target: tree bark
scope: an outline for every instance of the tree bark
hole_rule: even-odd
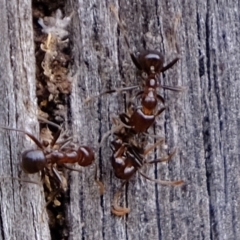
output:
[[[181,60],[161,76],[160,81],[164,85],[185,87],[185,92],[179,93],[159,89],[159,93],[164,96],[167,107],[164,113],[157,117],[156,122],[149,132],[165,139],[167,147],[146,156],[150,159],[165,155],[174,148],[178,149],[177,154],[168,162],[149,167],[146,175],[165,180],[184,180],[185,184],[181,187],[169,187],[157,185],[136,174],[124,188],[120,203],[132,209],[126,217],[120,218],[113,216],[110,211],[114,195],[122,183],[114,176],[110,161],[111,153],[110,144],[111,136],[105,141],[101,150],[97,150],[102,137],[113,126],[112,117],[126,111],[126,102],[142,88],[141,78],[136,75],[136,68],[132,62],[122,34],[117,27],[117,22],[109,8],[110,3],[106,1],[82,1],[68,0],[64,8],[66,17],[74,12],[69,37],[72,48],[73,67],[72,88],[69,118],[74,137],[79,144],[91,146],[95,149],[98,173],[105,186],[105,195],[100,196],[97,185],[94,181],[94,166],[81,169],[83,173],[69,172],[69,201],[66,205],[66,215],[69,239],[227,239],[238,239],[240,234],[240,183],[237,176],[240,171],[239,105],[240,101],[239,64],[239,6],[237,1],[180,1],[126,1],[110,2],[118,9],[121,19],[125,23],[131,48],[135,53],[143,49],[157,49],[165,55],[165,65],[178,55],[174,40],[174,25],[178,16],[181,16],[176,32],[176,38],[180,51]],[[37,109],[35,79],[35,61],[31,12],[31,3],[25,0],[20,4],[11,0],[1,2],[1,43],[2,49],[0,61],[1,95],[1,125],[21,128],[38,135]],[[40,181],[39,176],[29,176],[21,171],[19,165],[22,149],[35,147],[23,134],[7,131],[1,131],[0,151],[1,155],[0,223],[1,229],[0,239],[51,239],[44,207],[44,194],[41,186],[14,180],[8,177],[17,177]],[[83,101],[88,97],[110,89],[119,88],[123,86],[139,86],[138,90],[116,95],[105,95],[87,104]]]

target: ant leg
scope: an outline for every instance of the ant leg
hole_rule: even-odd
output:
[[[176,62],[180,59],[178,57],[176,58],[169,63],[161,69],[161,72],[163,72],[170,68],[176,63],[178,63]]]
[[[66,165],[67,164],[62,164],[60,165],[67,169],[71,171],[81,172],[80,173],[82,172],[81,169],[75,169]]]
[[[7,177],[2,176],[4,177],[0,177],[0,180],[11,179],[16,180],[22,182],[30,183],[39,185],[40,186],[41,186],[41,182],[31,180],[18,178],[17,177],[13,177],[5,176]]]
[[[110,10],[113,12],[119,26],[124,36],[124,39],[128,48],[129,53],[132,60],[134,64],[138,69],[142,71],[142,68],[137,59],[131,50],[129,42],[127,36],[126,32],[123,26],[123,24],[122,24],[117,12],[116,8],[111,4],[110,6]]]
[[[18,129],[6,127],[0,127],[2,129],[15,131],[24,133],[25,134],[31,139],[32,139],[37,146],[41,149],[44,150],[44,148],[40,141],[34,136],[30,133],[26,131]]]
[[[180,92],[184,91],[185,89],[185,87],[178,86],[174,87],[173,86],[161,85],[161,88],[166,89],[171,91]]]
[[[163,138],[161,139],[155,143],[155,144],[151,146],[147,149],[144,151],[143,155],[145,156],[150,152],[155,149],[158,145],[160,145],[164,143],[164,139]]]
[[[121,123],[125,124],[124,125],[128,126],[128,122],[130,119],[130,117],[125,113],[121,113],[119,116]]]
[[[61,133],[62,129],[60,126],[48,120],[43,118],[43,117],[38,116],[38,120],[42,121],[43,122],[53,126],[57,128],[59,130],[55,133],[57,134],[54,134],[53,139],[51,142],[50,146],[53,147],[56,143]]]
[[[133,62],[136,67],[141,71],[142,71],[142,68],[139,63],[137,59],[131,51],[130,54],[130,55]]]
[[[155,114],[155,118],[161,114],[166,108],[164,107],[160,109],[159,109],[157,113]]]
[[[115,193],[113,203],[113,205],[111,209],[111,213],[119,217],[123,217],[124,216],[130,212],[130,208],[123,207],[119,206],[118,201],[120,197],[122,191],[127,181],[126,181],[124,182],[123,182],[119,190]]]
[[[183,184],[184,182],[183,180],[173,181],[166,181],[157,179],[153,179],[151,178],[139,171],[140,175],[147,179],[147,180],[157,183],[161,185],[170,186],[179,186]]]
[[[61,133],[61,129],[59,129],[56,133],[55,135],[54,133],[53,140],[51,142],[50,146],[53,147],[56,143],[58,139],[59,138]]]
[[[62,180],[62,179],[59,173],[56,168],[52,167],[52,172],[53,172],[55,176],[61,184]]]
[[[67,146],[71,144],[71,142],[73,139],[73,137],[70,137],[65,140],[57,143],[60,145],[61,145],[59,149],[59,150],[63,149],[67,149],[65,148],[70,149],[72,148],[70,147],[67,148]]]
[[[122,92],[131,90],[136,88],[140,86],[135,85],[137,86],[126,87],[113,89],[111,90],[105,91],[97,95],[92,96],[88,97],[84,100],[84,103],[88,103],[93,100],[98,98],[106,94],[116,93],[118,94]]]
[[[102,146],[104,142],[108,136],[114,134],[114,133],[119,131],[125,127],[125,128],[129,128],[130,129],[131,127],[127,125],[125,125],[121,120],[119,124],[119,125],[115,127],[114,127],[110,130],[105,133],[102,138],[101,141],[98,146],[97,150],[99,150]]]
[[[174,149],[170,154],[166,156],[159,159],[151,160],[153,161],[148,161],[147,164],[151,164],[163,162],[169,161],[176,153],[177,151],[177,149]]]
[[[161,95],[157,94],[157,96],[158,100],[159,100],[164,104],[165,104],[165,100],[164,99]]]
[[[38,120],[44,123],[46,123],[55,127],[56,127],[56,128],[61,130],[61,127],[57,124],[44,118],[40,116],[38,116]]]

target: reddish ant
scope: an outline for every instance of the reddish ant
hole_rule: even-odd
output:
[[[146,75],[145,80],[144,89],[136,94],[136,97],[141,97],[141,108],[136,108],[133,112],[131,116],[128,116],[124,113],[120,115],[120,119],[126,124],[133,128],[136,133],[146,132],[149,127],[154,123],[156,117],[162,113],[165,108],[161,108],[160,110],[156,110],[157,105],[160,100],[164,105],[164,98],[157,93],[157,88],[161,87],[161,88],[170,90],[175,91],[183,91],[183,87],[173,87],[164,85],[160,85],[158,82],[160,73],[162,73],[173,66],[180,59],[177,57],[165,66],[164,65],[164,57],[159,51],[153,50],[144,50],[139,53],[136,57],[131,50],[129,42],[123,26],[118,16],[116,9],[111,4],[110,9],[114,14],[120,28],[122,32],[130,54],[130,56],[134,64],[140,71]]]
[[[59,175],[53,165],[55,164],[61,166],[71,169],[63,164],[69,163],[74,164],[72,163],[77,163],[81,166],[87,166],[93,163],[94,159],[95,159],[93,151],[90,147],[82,145],[77,148],[73,147],[66,147],[66,142],[60,146],[56,146],[56,143],[59,137],[61,132],[61,128],[57,125],[47,120],[42,120],[46,122],[58,127],[58,130],[50,144],[48,144],[45,142],[41,143],[35,136],[28,132],[23,130],[7,127],[1,127],[2,129],[14,131],[21,132],[25,134],[36,144],[39,149],[27,150],[22,153],[22,157],[21,164],[23,169],[26,173],[33,174],[41,171],[43,175],[44,172],[50,165],[51,169],[55,175],[61,183],[61,177],[59,180]]]
[[[169,155],[163,158],[150,161],[146,161],[144,158],[150,151],[158,145],[163,142],[162,140],[158,142],[145,151],[143,149],[136,146],[132,144],[121,142],[119,139],[112,142],[112,146],[113,154],[111,160],[114,171],[116,177],[126,181],[122,185],[119,191],[115,194],[114,198],[113,203],[112,213],[118,216],[123,216],[130,212],[130,208],[124,208],[120,207],[117,203],[121,191],[126,182],[137,172],[142,176],[148,180],[155,182],[162,185],[173,186],[178,186],[184,183],[182,180],[176,181],[166,181],[155,179],[150,178],[140,171],[141,168],[146,165],[151,164],[162,162],[166,162],[172,158],[176,151],[174,151]]]
[[[148,161],[145,158],[151,150],[152,151],[156,147],[164,142],[163,138],[157,142],[152,146],[145,150],[143,146],[138,146],[141,145],[137,143],[140,137],[136,135],[132,137],[120,123],[120,128],[116,127],[119,131],[114,132],[116,139],[111,142],[111,147],[113,152],[112,154],[111,161],[115,176],[120,179],[125,180],[121,187],[119,191],[115,194],[113,202],[112,213],[118,216],[123,216],[129,213],[130,209],[126,208],[120,207],[117,202],[120,195],[122,189],[126,182],[131,178],[138,172],[142,176],[148,180],[155,182],[162,185],[174,186],[183,185],[183,180],[175,181],[166,181],[150,178],[140,171],[144,166],[161,162],[165,162],[169,160],[173,157],[177,150],[172,151],[169,155],[159,159]]]

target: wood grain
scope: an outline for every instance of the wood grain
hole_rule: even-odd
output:
[[[32,10],[30,1],[21,1],[21,4],[15,1],[1,1],[0,5],[1,23],[1,35],[0,39],[1,45],[0,70],[0,85],[1,83],[0,92],[1,99],[0,106],[0,111],[1,125],[13,127],[26,130],[38,134],[37,110],[35,90],[35,62],[32,23]],[[22,172],[19,165],[22,151],[27,148],[36,147],[23,134],[15,132],[3,131],[1,129],[0,136],[1,140],[0,145],[1,159],[0,176],[0,224],[1,228],[0,239],[50,239],[47,217],[44,207],[45,203],[42,186],[12,179],[12,177],[41,182],[39,176],[30,176]]]
[[[117,22],[109,8],[110,3],[115,5],[126,26],[132,50],[136,52],[143,48],[160,50],[166,57],[166,64],[178,55],[172,39],[174,22],[177,16],[182,16],[176,32],[181,58],[178,63],[161,77],[161,83],[172,86],[179,85],[187,89],[182,93],[158,90],[164,97],[168,108],[157,120],[150,132],[166,138],[167,149],[160,152],[165,154],[176,146],[179,151],[169,163],[158,164],[147,171],[149,176],[167,180],[183,179],[186,183],[183,187],[165,187],[156,185],[137,175],[129,183],[123,193],[121,203],[130,207],[131,211],[127,217],[119,218],[112,216],[110,210],[114,194],[121,185],[121,181],[114,176],[110,164],[110,138],[105,142],[102,149],[96,153],[100,177],[106,188],[105,194],[101,197],[94,179],[94,166],[82,169],[82,173],[71,172],[69,176],[69,201],[66,205],[66,215],[69,226],[69,239],[220,239],[238,239],[240,234],[240,182],[238,176],[240,169],[240,115],[239,111],[240,99],[239,64],[240,60],[239,47],[239,5],[237,1],[228,2],[224,1],[127,1],[78,1],[70,0],[66,2],[65,15],[74,14],[70,31],[70,37],[74,62],[73,71],[73,88],[71,96],[71,110],[69,114],[74,136],[80,144],[91,145],[96,149],[102,137],[112,126],[112,118],[125,110],[126,101],[130,94],[108,95],[99,98],[88,104],[83,103],[86,97],[97,94],[105,90],[126,86],[140,85],[141,81],[131,60],[123,36],[117,29]],[[0,2],[1,24],[2,30],[0,40],[2,48],[0,59],[0,108],[1,125],[16,127],[34,132],[38,130],[36,116],[37,108],[35,94],[35,65],[31,12],[31,3],[25,0],[20,3],[11,0]],[[39,218],[44,202],[42,187],[32,184],[6,179],[0,181],[0,222],[1,230],[0,239],[50,239],[46,216],[42,222]],[[18,165],[21,151],[34,145],[24,136],[18,133],[1,131],[0,151],[1,155],[0,176],[14,176],[40,180],[37,176],[28,176],[21,171]],[[156,153],[148,158],[158,157]]]

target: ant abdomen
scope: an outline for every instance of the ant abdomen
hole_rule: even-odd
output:
[[[36,173],[42,170],[46,167],[46,159],[44,154],[42,150],[27,150],[23,152],[22,157],[22,166],[23,170],[27,173],[32,174]]]
[[[92,164],[95,159],[93,151],[90,147],[86,146],[80,146],[78,149],[78,161],[77,161],[80,166],[87,166]]]

